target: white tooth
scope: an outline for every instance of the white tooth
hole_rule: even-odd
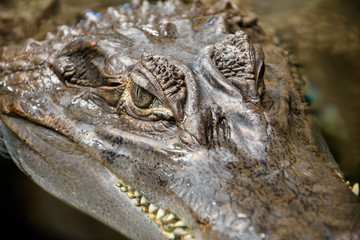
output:
[[[134,203],[136,206],[141,206],[140,199],[136,199]]]
[[[141,204],[144,205],[148,203],[150,201],[148,199],[143,196],[141,198]]]
[[[136,198],[135,197],[135,196],[132,192],[128,192],[127,195],[130,199]]]
[[[141,197],[142,195],[137,191],[134,192],[135,197]]]
[[[173,224],[172,223],[168,224],[165,224],[165,226],[163,221],[162,224],[161,228],[165,231],[169,232],[173,232],[174,230],[175,229]]]
[[[123,187],[120,187],[120,190],[123,192],[127,192],[128,190],[129,189],[125,186],[121,186]]]
[[[166,222],[169,222],[176,218],[176,215],[173,213],[169,213],[165,219]]]
[[[187,235],[186,235],[182,238],[185,240],[193,240],[193,237],[189,234]]]
[[[148,212],[148,208],[144,206],[142,206],[141,210],[146,213]]]
[[[173,225],[176,227],[186,227],[186,224],[182,221],[181,220],[177,222]]]
[[[171,240],[174,240],[175,238],[175,234],[174,233],[170,233],[165,231],[163,231],[163,233],[165,236],[166,237]]]
[[[156,215],[152,213],[149,213],[149,217],[150,219],[155,220],[156,219]]]
[[[165,216],[165,212],[166,214],[165,210],[164,210],[160,208],[157,213],[156,218],[157,220],[163,218],[161,217]]]
[[[159,209],[160,208],[152,204],[150,204],[149,207],[149,212],[152,213],[153,213]]]
[[[176,228],[173,232],[175,235],[184,236],[188,234],[189,232],[182,228]]]
[[[357,196],[359,196],[359,184],[357,183],[355,183],[352,188],[353,193]]]
[[[336,170],[334,172],[342,179],[340,180],[344,180],[342,175]]]

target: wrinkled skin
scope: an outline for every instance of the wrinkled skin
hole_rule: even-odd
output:
[[[119,181],[136,189],[152,203],[175,214],[185,223],[194,239],[360,239],[360,205],[358,199],[344,183],[340,172],[306,108],[302,95],[302,82],[284,51],[273,44],[270,37],[265,36],[254,20],[232,8],[231,3],[209,9],[195,4],[189,6],[168,2],[153,7],[146,3],[132,10],[125,6],[118,9],[110,9],[102,16],[88,13],[85,21],[74,27],[61,26],[56,35],[49,35],[44,42],[29,41],[21,52],[13,56],[4,56],[1,64],[0,105],[3,137],[8,153],[25,173],[49,192],[104,222],[132,239],[167,239],[160,228],[115,186]]]

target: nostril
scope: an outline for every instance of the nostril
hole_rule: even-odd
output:
[[[223,145],[230,137],[230,128],[224,113],[221,108],[209,108],[201,111],[202,126],[201,129],[201,136],[200,140],[201,143],[210,147],[217,145]]]

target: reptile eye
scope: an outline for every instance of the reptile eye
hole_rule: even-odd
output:
[[[171,110],[158,98],[141,86],[135,83],[134,81],[130,80],[123,96],[123,101],[125,109],[127,114],[135,118],[148,121],[169,120],[173,120],[173,114]]]
[[[154,102],[155,101],[155,97],[150,93],[146,90],[136,84],[132,83],[130,89],[130,94],[133,104],[137,107],[143,109],[149,108]]]

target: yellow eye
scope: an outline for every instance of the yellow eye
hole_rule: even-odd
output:
[[[154,103],[155,97],[150,93],[146,90],[134,83],[132,83],[130,89],[130,94],[133,104],[137,107],[143,109],[149,108]]]
[[[154,95],[149,91],[134,82],[129,78],[128,86],[125,91],[125,94],[123,94],[123,100],[119,101],[125,104],[121,106],[123,106],[127,114],[135,118],[148,121],[169,120],[167,121],[173,120],[173,114],[171,110],[161,101]]]

